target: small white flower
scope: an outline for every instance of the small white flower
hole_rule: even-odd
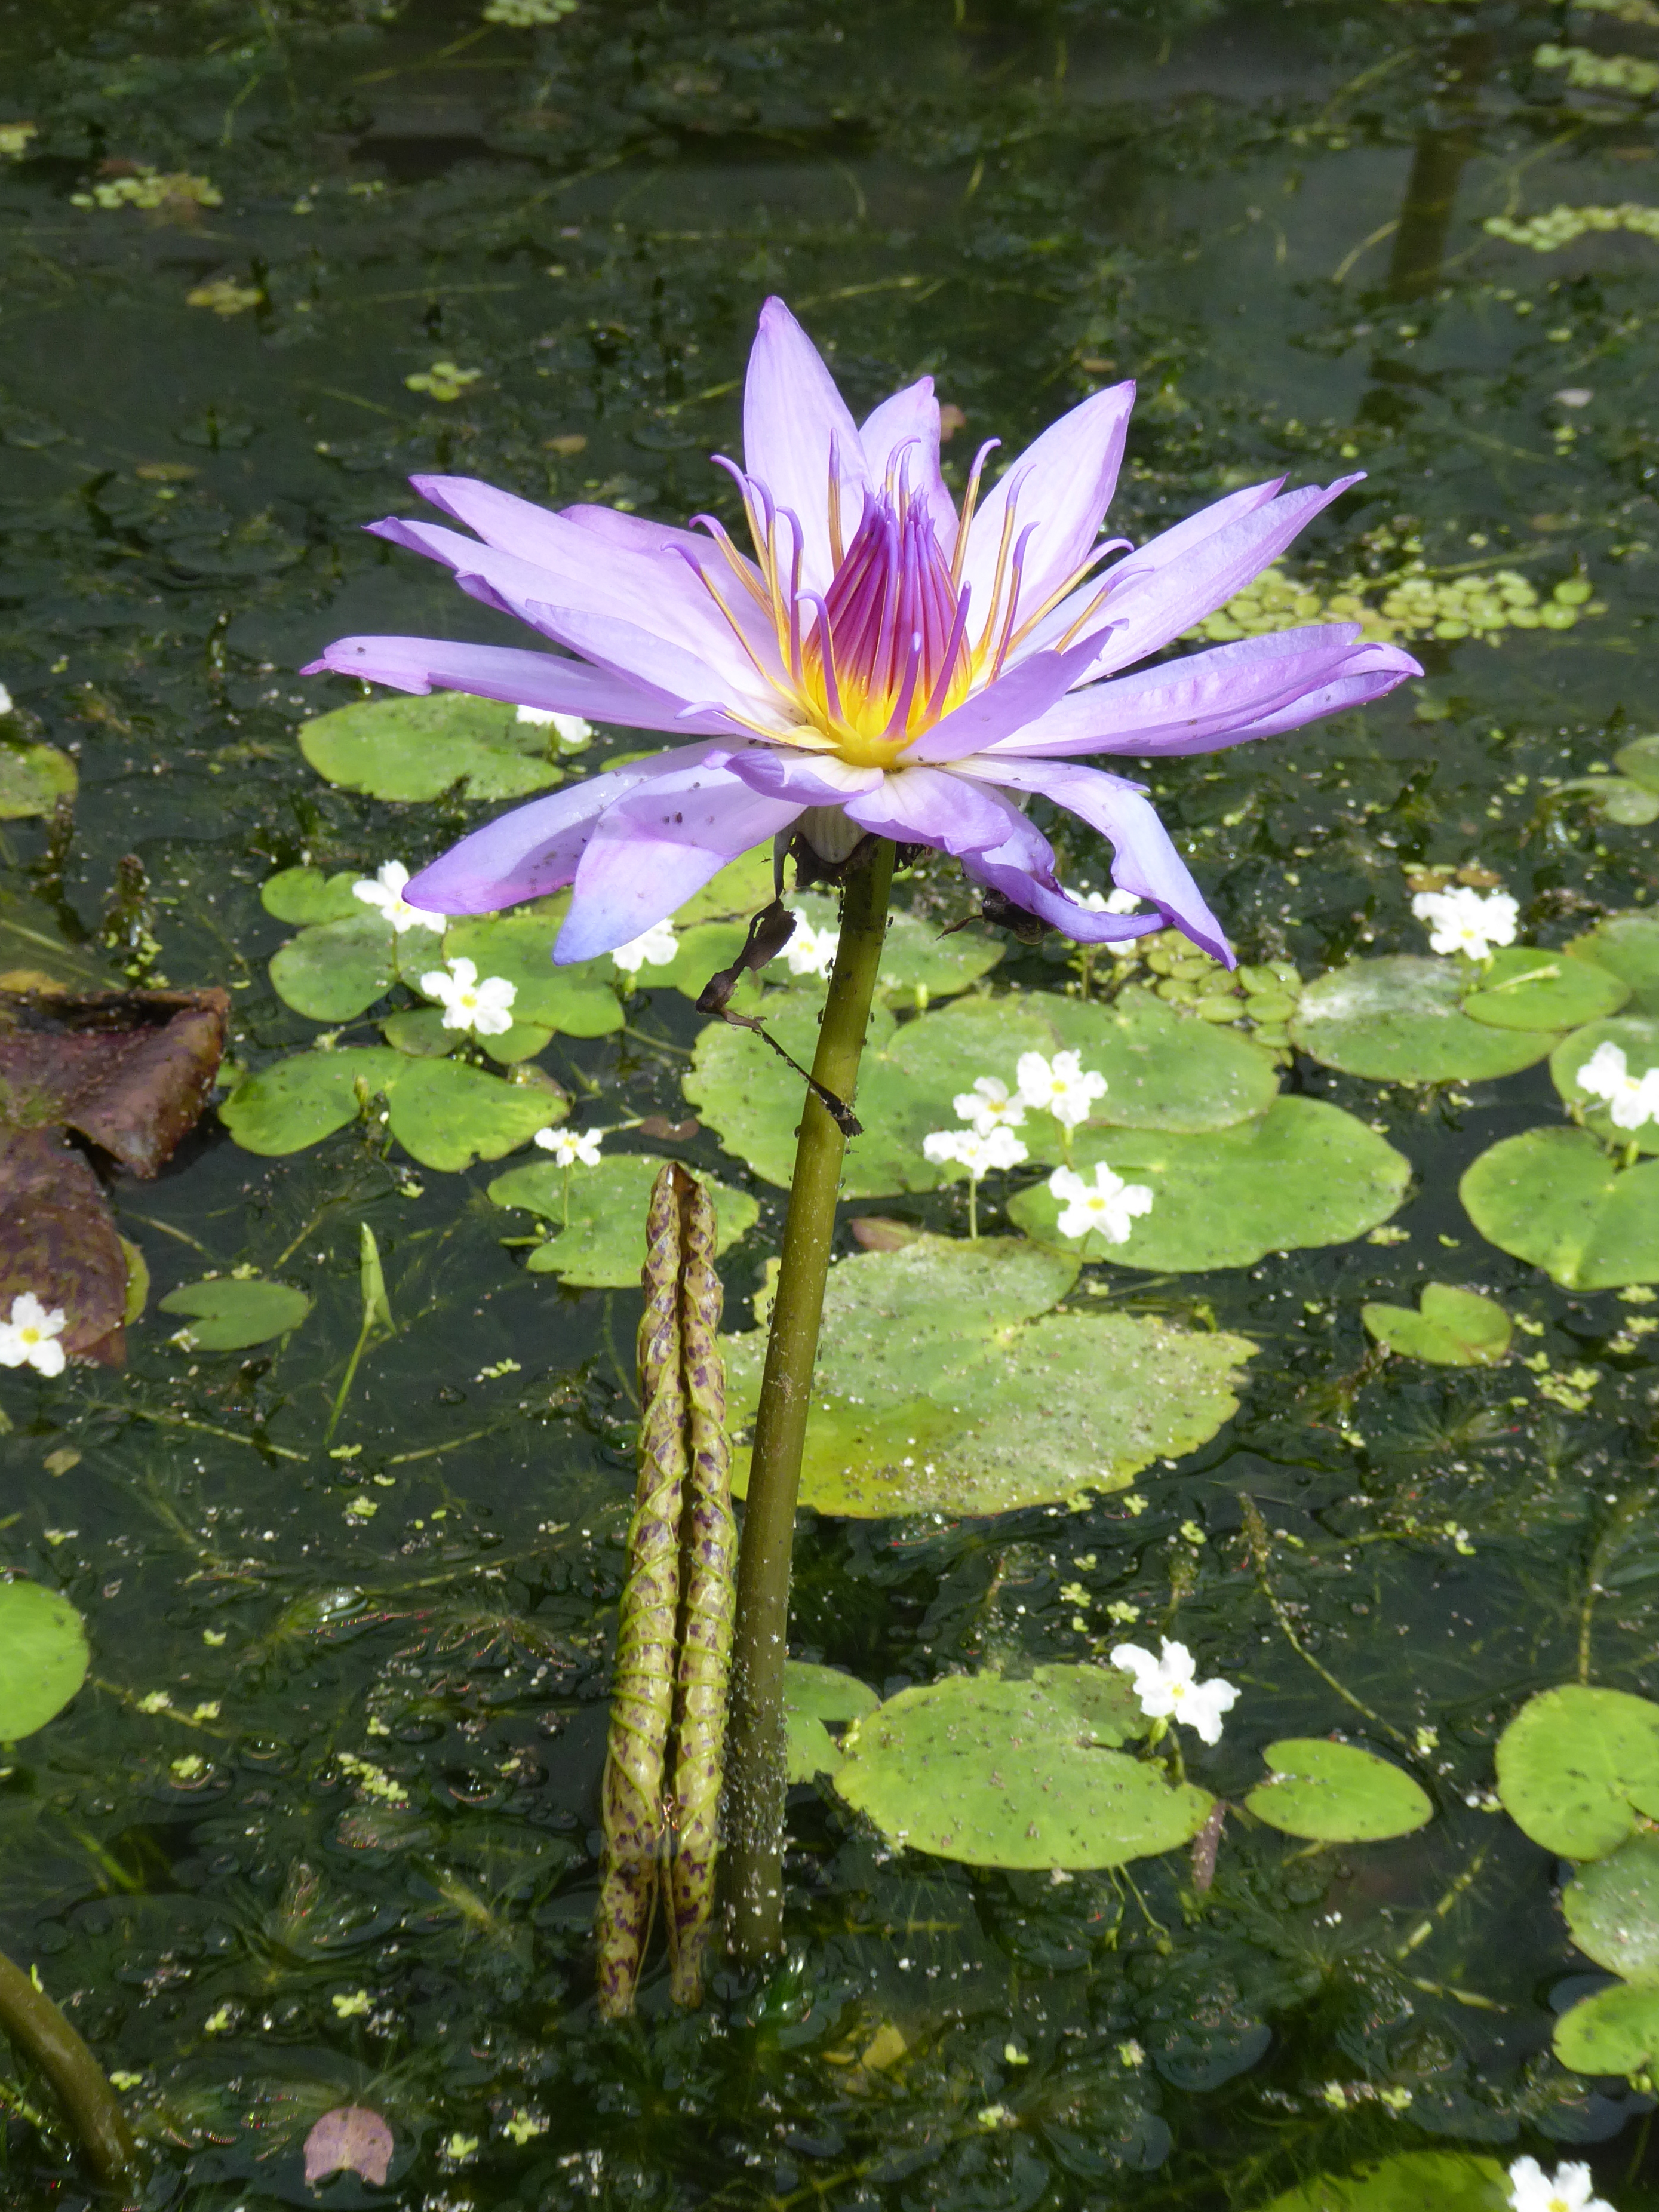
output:
[[[353,896],[380,911],[399,937],[416,927],[442,933],[449,925],[449,916],[416,907],[404,899],[404,890],[410,879],[409,870],[398,860],[384,862],[374,878],[357,880],[352,886]]]
[[[1122,889],[1115,889],[1106,895],[1092,890],[1083,896],[1080,902],[1087,911],[1120,915],[1136,914],[1142,903],[1141,896]]]
[[[634,976],[643,964],[663,966],[672,963],[678,952],[678,939],[671,923],[664,920],[636,939],[615,949],[611,956],[616,967],[628,975]]]
[[[1079,1055],[1075,1050],[1055,1053],[1052,1061],[1036,1051],[1021,1054],[1017,1066],[1018,1092],[1024,1103],[1049,1112],[1065,1128],[1074,1128],[1088,1119],[1092,1102],[1106,1094],[1107,1079],[1097,1072],[1082,1070]]]
[[[0,684],[0,715],[10,714],[14,709],[14,702],[9,690],[3,684]]]
[[[1026,1102],[1017,1093],[1012,1094],[1005,1083],[994,1076],[982,1076],[975,1079],[971,1091],[953,1097],[954,1109],[963,1120],[970,1123],[975,1133],[983,1137],[999,1127],[1013,1127],[1024,1125]]]
[[[1553,2177],[1547,2176],[1536,2160],[1528,2156],[1516,2160],[1508,2170],[1511,2212],[1614,2212],[1609,2202],[1592,2193],[1593,2183],[1588,2165],[1578,2162],[1560,2165]]]
[[[516,995],[516,985],[499,976],[479,979],[474,962],[464,957],[451,960],[445,969],[428,971],[420,978],[420,990],[443,1006],[442,1026],[447,1029],[469,1030],[480,1036],[502,1035],[514,1026],[511,1008]]]
[[[58,1340],[66,1326],[66,1315],[61,1308],[49,1310],[33,1292],[24,1292],[14,1297],[9,1322],[0,1322],[0,1367],[31,1366],[44,1376],[54,1376],[63,1372],[67,1362],[64,1350]]]
[[[600,1164],[600,1149],[604,1131],[593,1130],[577,1133],[562,1128],[548,1127],[536,1133],[532,1142],[551,1153],[556,1164],[568,1169],[574,1165],[596,1166]]]
[[[1092,1231],[1101,1234],[1109,1243],[1121,1244],[1128,1240],[1133,1219],[1151,1211],[1154,1194],[1149,1187],[1126,1183],[1105,1162],[1097,1164],[1092,1187],[1079,1173],[1064,1167],[1056,1169],[1049,1177],[1048,1188],[1063,1206],[1057,1224],[1061,1235],[1079,1239]]]
[[[831,929],[817,930],[801,916],[786,948],[787,963],[792,975],[828,976],[834,963],[839,944],[839,931]]]
[[[1134,1674],[1133,1687],[1144,1713],[1151,1718],[1171,1717],[1194,1729],[1206,1744],[1218,1743],[1222,1732],[1222,1717],[1237,1702],[1237,1688],[1218,1677],[1198,1683],[1193,1656],[1184,1644],[1163,1638],[1159,1658],[1141,1647],[1127,1644],[1116,1645],[1110,1653],[1111,1664]]]
[[[583,750],[592,743],[592,734],[591,725],[580,716],[521,705],[517,708],[515,720],[519,724],[539,727],[553,727],[560,750],[573,751]]]
[[[1603,1041],[1577,1073],[1576,1080],[1580,1088],[1607,1103],[1611,1119],[1617,1127],[1633,1132],[1651,1121],[1659,1121],[1659,1068],[1649,1068],[1639,1079],[1629,1073],[1625,1051],[1609,1041]]]
[[[1487,958],[1494,947],[1513,943],[1516,935],[1519,907],[1515,898],[1501,891],[1483,895],[1470,887],[1458,886],[1446,891],[1418,893],[1412,900],[1413,914],[1430,926],[1430,949],[1444,956],[1462,952],[1480,962]]]
[[[992,1170],[1006,1170],[1021,1163],[1028,1157],[1026,1146],[1004,1125],[985,1132],[974,1129],[933,1133],[923,1139],[924,1157],[935,1164],[953,1163],[965,1167],[975,1183]]]

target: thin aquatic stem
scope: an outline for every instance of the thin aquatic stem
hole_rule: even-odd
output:
[[[726,1906],[732,1948],[740,1963],[758,1966],[776,1952],[782,1920],[781,1862],[785,1786],[782,1752],[782,1694],[793,1529],[806,1425],[846,1139],[818,1096],[805,1097],[756,1426],[738,1564],[726,1784],[730,1840],[726,1861]],[[884,939],[896,847],[880,839],[847,885],[839,941],[812,1069],[814,1082],[847,1102],[853,1098]]]
[[[28,2056],[47,2078],[100,2184],[125,2192],[137,2189],[143,2167],[131,2129],[110,2084],[89,2049],[52,1999],[11,1960],[0,1954],[0,2031]]]

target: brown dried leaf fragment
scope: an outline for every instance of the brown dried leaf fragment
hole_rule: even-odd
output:
[[[229,999],[226,991],[196,992],[0,992],[0,1119],[18,1127],[70,1126],[141,1176],[154,1176],[199,1116],[207,1101],[227,1042]]]
[[[49,1309],[61,1309],[68,1319],[61,1340],[66,1352],[115,1367],[125,1364],[124,1323],[127,1291],[127,1260],[97,1176],[85,1158],[57,1129],[9,1127],[0,1121],[0,1315],[9,1314],[14,1298],[31,1291]]]

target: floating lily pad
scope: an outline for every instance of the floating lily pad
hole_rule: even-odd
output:
[[[725,1149],[764,1179],[787,1187],[793,1173],[796,1134],[805,1095],[801,1083],[759,1037],[742,1029],[716,1021],[700,1032],[683,1088],[701,1118],[715,1129]],[[857,1197],[908,1188],[932,1189],[939,1179],[937,1170],[892,1137],[872,1116],[848,1148],[842,1184],[843,1195]],[[810,1067],[817,1044],[823,992],[780,991],[767,994],[755,1009],[774,1036],[803,1065]],[[880,1004],[872,1008],[860,1086],[861,1102],[868,1077],[872,1048],[878,1052],[893,1033],[893,1016]]]
[[[564,1120],[569,1109],[566,1095],[540,1071],[527,1069],[508,1080],[455,1060],[414,1060],[392,1054],[398,1065],[383,1084],[389,1108],[391,1133],[416,1160],[436,1170],[459,1171],[477,1159],[497,1160],[526,1143],[538,1130]]]
[[[1005,955],[1003,942],[975,927],[944,936],[939,924],[926,922],[903,908],[896,908],[890,915],[877,988],[885,995],[902,1000],[921,994],[921,1003],[959,994],[997,965]],[[788,894],[787,900],[816,931],[833,931],[838,927],[838,902],[819,892]]]
[[[1517,1071],[1543,1058],[1559,1032],[1503,1030],[1470,1018],[1462,1006],[1468,975],[1455,961],[1393,956],[1346,963],[1306,986],[1290,1026],[1292,1042],[1321,1063],[1370,1079],[1419,1083],[1489,1079]]]
[[[1566,1036],[1550,1055],[1551,1076],[1563,1100],[1579,1108],[1586,1127],[1605,1143],[1624,1148],[1633,1141],[1643,1153],[1659,1153],[1659,1125],[1650,1121],[1633,1132],[1615,1126],[1605,1101],[1585,1091],[1577,1079],[1600,1044],[1611,1042],[1625,1053],[1627,1073],[1636,1079],[1659,1066],[1659,1016],[1626,1013],[1592,1022]]]
[[[281,921],[297,926],[310,926],[361,917],[371,909],[354,895],[353,885],[364,878],[362,871],[348,871],[328,877],[320,870],[307,866],[295,866],[277,872],[261,885],[261,902],[267,911]]]
[[[549,729],[517,721],[514,707],[448,691],[368,701],[342,708],[302,724],[298,738],[307,761],[329,782],[386,800],[431,802],[459,782],[474,802],[501,801],[526,796],[560,782],[564,773],[550,757]]]
[[[444,936],[441,953],[423,963],[429,969],[461,957],[472,959],[481,977],[499,976],[516,985],[512,1010],[515,1024],[535,1025],[583,1038],[611,1034],[623,1026],[625,1016],[609,973],[609,961],[561,969],[552,965],[552,948],[570,901],[565,893],[501,914],[458,921]]]
[[[1559,1030],[1572,1028],[1616,1012],[1631,995],[1629,985],[1595,963],[1569,958],[1565,952],[1511,945],[1495,951],[1478,987],[1465,994],[1462,1009],[1471,1018],[1490,1027],[1527,1031]]]
[[[310,1019],[333,1022],[347,1020],[362,1012],[388,992],[398,973],[397,939],[391,923],[360,903],[357,915],[306,928],[276,951],[269,964],[272,987],[286,1004]]]
[[[1628,985],[1632,994],[1626,1010],[1632,1014],[1659,1016],[1659,913],[1632,908],[1604,918],[1595,927],[1563,948],[1569,956],[1591,962],[1608,970]]]
[[[1614,756],[1614,765],[1619,771],[1650,793],[1659,793],[1659,735],[1650,734],[1636,738],[1619,750]]]
[[[1076,1699],[1055,1694],[1054,1678],[1069,1670],[1047,1668],[1045,1681],[1009,1681],[993,1674],[953,1676],[930,1686],[904,1690],[849,1729],[833,1780],[837,1791],[894,1843],[973,1865],[1027,1869],[1101,1868],[1161,1853],[1190,1840],[1208,1817],[1215,1800],[1191,1784],[1171,1785],[1160,1767],[1107,1747],[1124,1739],[1110,1723],[1092,1724]]]
[[[783,1693],[787,1776],[791,1782],[811,1781],[819,1775],[832,1773],[841,1762],[842,1750],[825,1723],[848,1723],[878,1708],[878,1693],[856,1678],[836,1668],[794,1661],[786,1662]]]
[[[1659,1818],[1659,1705],[1624,1692],[1571,1684],[1538,1693],[1523,1706],[1498,1741],[1496,1758],[1498,1796],[1513,1819],[1534,1841],[1562,1856],[1583,1860],[1603,1858],[1636,1832],[1638,1814]]]
[[[1125,1181],[1152,1190],[1152,1210],[1133,1220],[1127,1243],[1105,1247],[1097,1234],[1088,1240],[1086,1256],[1152,1270],[1181,1272],[1249,1266],[1272,1251],[1348,1242],[1388,1218],[1400,1206],[1410,1182],[1410,1164],[1358,1118],[1326,1103],[1289,1095],[1278,1097],[1265,1116],[1201,1135],[1091,1130],[1079,1133],[1075,1163],[1086,1179],[1103,1159]],[[1034,1237],[1058,1244],[1060,1203],[1042,1182],[1020,1192],[1009,1204],[1009,1217]]]
[[[1540,1127],[1501,1141],[1482,1154],[1463,1175],[1458,1189],[1463,1204],[1480,1234],[1500,1249],[1542,1268],[1566,1288],[1593,1289],[1659,1280],[1659,1162],[1649,1160],[1625,1170],[1589,1133],[1571,1127]]]
[[[1513,1335],[1510,1320],[1500,1304],[1480,1294],[1449,1285],[1429,1284],[1422,1291],[1419,1311],[1380,1302],[1362,1305],[1362,1319],[1368,1332],[1392,1352],[1436,1364],[1462,1366],[1493,1364],[1506,1357]]]
[[[1360,2166],[1343,2175],[1319,2175],[1275,2197],[1263,2212],[1507,2212],[1513,2201],[1506,2170],[1492,2157],[1437,2151],[1405,2153]]]
[[[381,1048],[301,1052],[245,1079],[219,1107],[220,1118],[242,1148],[266,1156],[283,1155],[306,1148],[352,1122],[359,1114],[359,1083],[372,1095],[381,1091],[389,1075],[396,1073],[399,1054]]]
[[[1573,1941],[1595,1962],[1628,1980],[1659,1980],[1659,1838],[1644,1833],[1634,1837],[1604,1858],[1583,1869],[1563,1890],[1562,1902]]]
[[[178,1287],[158,1303],[160,1311],[191,1316],[187,1334],[191,1349],[225,1351],[248,1347],[287,1334],[300,1326],[310,1310],[312,1301],[304,1292],[282,1283],[252,1278],[220,1277]]]
[[[574,1166],[568,1172],[568,1224],[565,1225],[566,1170],[550,1159],[538,1159],[495,1178],[489,1186],[488,1195],[497,1206],[526,1208],[552,1225],[553,1237],[532,1249],[526,1264],[532,1272],[557,1273],[572,1285],[621,1287],[637,1285],[645,1255],[645,1221],[651,1188],[663,1162],[652,1155],[605,1154],[597,1167]],[[722,1252],[744,1235],[758,1218],[758,1204],[750,1196],[716,1183],[709,1186],[717,1219],[717,1249]]]
[[[831,1268],[802,1480],[802,1501],[820,1511],[864,1517],[925,1511],[989,1513],[1124,1486],[1153,1460],[1195,1449],[1236,1410],[1237,1369],[1255,1348],[1247,1339],[1114,1313],[1057,1314],[1048,1310],[1075,1280],[1076,1259],[1013,1238],[969,1243],[923,1236],[894,1251],[863,1253]],[[761,1331],[725,1339],[730,1417],[735,1431],[747,1425],[757,1403],[765,1341]],[[746,1493],[747,1453],[737,1453],[733,1491]]]
[[[67,755],[45,744],[20,746],[0,744],[0,821],[51,814],[61,798],[74,799],[79,779],[74,761]]]
[[[1244,1802],[1251,1814],[1282,1832],[1323,1842],[1376,1841],[1412,1832],[1432,1819],[1433,1803],[1413,1778],[1367,1748],[1323,1739],[1282,1739],[1267,1745],[1263,1754],[1270,1771],[1269,1778],[1249,1792]]]
[[[532,1058],[546,1048],[555,1035],[551,1029],[525,1023],[514,1023],[507,1031],[474,1037],[470,1031],[446,1026],[442,1009],[434,1005],[395,1012],[379,1024],[386,1042],[401,1054],[416,1058],[448,1058],[471,1041],[498,1064],[509,1066]]]
[[[630,978],[617,973],[617,982],[630,988],[675,988],[695,1001],[714,976],[735,963],[747,938],[747,924],[740,921],[701,922],[679,933],[674,960],[662,965],[643,964]],[[744,1012],[756,1011],[747,997],[742,1002]],[[615,967],[608,957],[595,967]],[[758,992],[745,981],[744,988]]]
[[[82,1618],[66,1598],[33,1582],[16,1580],[0,1583],[0,1741],[16,1741],[41,1728],[69,1703],[85,1680],[90,1659]]]
[[[1620,1984],[1598,1991],[1572,2007],[1558,2020],[1553,2038],[1556,2054],[1564,2064],[1578,2072],[1599,2075],[1628,2075],[1648,2070],[1659,2055],[1659,1983]]]

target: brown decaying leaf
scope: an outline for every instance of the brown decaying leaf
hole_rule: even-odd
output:
[[[125,1363],[125,1257],[98,1178],[83,1156],[56,1128],[18,1129],[0,1122],[0,1314],[9,1314],[15,1297],[31,1290],[49,1307],[60,1308],[69,1318],[61,1340],[66,1351],[100,1364],[118,1366]]]
[[[338,2171],[351,2171],[374,2185],[385,2185],[394,2146],[393,2133],[384,2118],[370,2108],[352,2106],[335,2109],[324,2115],[310,2130],[305,2142],[305,2180],[313,2185]]]

